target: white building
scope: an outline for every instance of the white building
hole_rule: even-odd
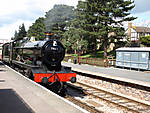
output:
[[[134,26],[132,26],[132,23],[128,23],[128,28],[126,32],[126,34],[127,34],[129,39],[132,41],[138,41],[141,36],[146,36],[150,35],[150,28],[148,27]]]

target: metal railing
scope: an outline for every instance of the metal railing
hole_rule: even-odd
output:
[[[101,58],[93,58],[83,57],[85,58],[80,57],[66,56],[65,55],[64,61],[76,64],[86,64],[98,66],[102,67],[106,67],[115,66],[115,64],[116,60],[112,58],[105,59]]]

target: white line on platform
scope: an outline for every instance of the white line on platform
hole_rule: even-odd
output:
[[[71,105],[76,108],[85,113],[89,113],[89,112],[82,108],[69,101],[66,99],[65,99],[58,95],[54,93],[46,88],[35,82],[24,76],[20,73],[15,70],[4,64],[6,67],[18,74],[22,77],[31,82],[39,87],[40,87],[46,91],[57,97],[67,103]]]

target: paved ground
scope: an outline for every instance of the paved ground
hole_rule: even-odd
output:
[[[34,113],[32,109],[23,101],[19,95],[17,95],[17,93],[12,89],[0,89],[0,111],[3,113]]]
[[[72,67],[73,70],[83,72],[93,73],[98,75],[101,76],[105,77],[112,78],[119,80],[123,80],[133,82],[135,82],[139,84],[143,84],[143,85],[145,84],[146,86],[150,86],[150,73],[142,72],[131,70],[116,68],[111,67],[111,68],[98,67],[85,64],[80,64],[82,65],[75,64],[64,62],[63,61],[62,65],[67,66],[68,66]]]
[[[42,113],[80,113],[84,112],[76,108],[78,108],[79,107],[74,107],[67,101],[62,100],[62,98],[57,96],[49,91],[48,91],[37,85],[29,80],[28,80],[11,70],[7,68],[2,65],[0,65],[0,113]]]

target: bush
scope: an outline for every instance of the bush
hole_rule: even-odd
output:
[[[141,36],[140,39],[141,43],[149,47],[150,47],[150,35],[148,36]]]

